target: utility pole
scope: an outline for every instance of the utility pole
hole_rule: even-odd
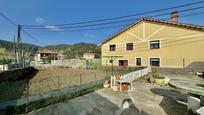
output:
[[[16,44],[15,35],[14,37],[13,41],[14,39],[13,44],[13,50],[14,62],[16,65]]]
[[[16,55],[17,63],[19,63],[20,53],[20,49],[21,35],[21,25],[18,25],[17,30],[17,40],[16,51]]]

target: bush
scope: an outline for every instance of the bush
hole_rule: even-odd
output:
[[[13,61],[10,59],[6,59],[4,58],[0,60],[0,65],[3,65],[11,63]]]
[[[160,75],[161,74],[153,73],[152,72],[152,77],[156,79],[165,79],[165,77]]]

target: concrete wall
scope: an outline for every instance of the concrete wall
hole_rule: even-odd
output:
[[[14,81],[19,79],[23,79],[32,77],[31,74],[37,72],[37,70],[35,68],[31,67],[25,67],[27,68],[16,69],[5,71],[0,73],[0,82]]]
[[[0,65],[0,72],[3,71],[7,71],[8,69],[8,65]]]
[[[86,62],[86,60],[76,59],[66,59],[62,60],[52,60],[51,63],[52,66],[60,66],[64,67],[79,68],[86,68],[87,67]]]
[[[195,30],[182,27],[175,26],[164,24],[159,24],[157,23],[143,21],[128,29],[122,33],[110,40],[103,44],[102,43],[101,49],[102,55],[102,65],[110,65],[110,63],[107,58],[103,58],[105,56],[124,56],[120,58],[118,58],[114,61],[114,65],[118,66],[118,60],[128,60],[128,66],[136,66],[136,58],[139,57],[142,59],[142,66],[145,66],[150,65],[150,61],[149,63],[150,58],[160,58],[160,67],[184,68],[183,67],[183,66],[187,67],[193,63],[195,62],[199,62],[203,63],[204,61],[204,55],[203,51],[204,47],[204,31],[202,30]],[[150,42],[153,40],[160,40],[160,49],[151,49],[149,48]],[[126,49],[126,43],[132,43],[134,44],[133,49],[134,50],[128,51]],[[116,51],[109,51],[109,45],[113,44],[117,45],[116,46]],[[185,59],[185,62],[183,62],[183,59]]]

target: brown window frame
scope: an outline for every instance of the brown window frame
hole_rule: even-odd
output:
[[[152,40],[154,41],[150,41],[150,49],[160,49],[160,40]],[[157,43],[156,44],[156,42],[157,42]]]
[[[126,43],[126,49],[127,51],[131,51],[134,50],[134,44],[132,43]]]
[[[109,51],[116,51],[116,45],[114,44],[110,45],[109,46]],[[115,48],[110,48],[113,47]]]

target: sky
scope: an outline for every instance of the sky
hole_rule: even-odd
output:
[[[109,18],[127,15],[148,11],[166,8],[181,5],[198,1],[202,0],[0,0],[0,12],[8,17],[17,24],[26,25],[47,25],[58,24],[71,23]],[[53,44],[72,44],[80,42],[88,42],[97,44],[122,29],[124,27],[116,27],[119,25],[126,25],[130,23],[123,23],[111,25],[109,26],[117,26],[114,28],[99,29],[93,30],[95,29],[76,31],[60,31],[63,29],[52,26],[47,26],[46,28],[52,31],[57,31],[55,32],[34,32],[28,29],[27,31],[35,37],[37,41],[32,39],[28,36],[22,32],[21,38],[23,42],[30,43],[43,46]],[[16,27],[5,20],[4,18],[0,17],[0,39],[12,41],[14,36],[16,36]],[[200,25],[204,25],[204,14],[195,16],[182,18],[178,19],[181,22],[196,24]],[[188,14],[202,11],[202,9],[185,13]],[[169,15],[161,17],[157,17],[160,19],[167,18],[170,16]],[[196,5],[194,7],[203,6],[204,3]],[[142,16],[131,18],[126,19],[136,19]],[[170,10],[165,12],[166,13],[172,12],[174,10]],[[183,8],[184,9],[193,8],[189,7]],[[147,14],[142,17],[148,16]],[[179,15],[184,15],[184,13]]]

